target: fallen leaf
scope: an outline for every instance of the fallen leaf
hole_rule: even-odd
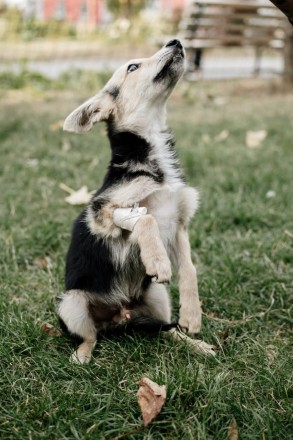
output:
[[[202,141],[205,143],[209,143],[211,140],[211,136],[210,138],[209,134],[204,133],[202,136]]]
[[[260,130],[258,131],[247,131],[246,134],[246,146],[251,149],[260,147],[262,143],[265,139],[267,136],[267,131],[265,130]]]
[[[221,131],[219,134],[214,137],[214,139],[217,143],[218,142],[225,140],[229,137],[229,131],[225,129],[226,130]]]
[[[44,323],[41,327],[40,329],[42,333],[45,333],[51,336],[60,336],[61,334],[61,330],[52,326],[52,325],[48,323]]]
[[[213,104],[217,106],[221,106],[225,105],[228,101],[226,97],[222,96],[217,96],[210,94],[207,97]]]
[[[156,383],[147,378],[143,378],[140,382],[140,387],[137,394],[138,399],[138,403],[142,412],[143,424],[146,428],[155,418],[160,412],[163,405],[164,405],[166,398],[166,386],[164,385],[160,386]]]
[[[227,440],[238,440],[238,431],[237,424],[234,418],[230,423],[228,429],[228,433]]]
[[[66,152],[70,151],[71,147],[71,143],[68,141],[70,140],[64,139],[62,143],[62,151]]]
[[[70,196],[66,197],[64,200],[70,204],[75,205],[81,205],[89,203],[93,194],[95,193],[95,191],[89,192],[87,186],[84,186],[80,188],[80,189],[76,191],[69,187],[65,184],[62,182],[60,182],[59,187],[64,191],[70,194]]]
[[[32,168],[36,168],[39,164],[39,160],[34,158],[30,158],[26,160],[26,163],[27,167]]]
[[[92,195],[88,190],[87,186],[82,186],[79,190],[75,191],[67,197],[65,199],[66,202],[72,205],[81,205],[88,204],[90,201],[92,197]]]
[[[34,264],[38,267],[42,269],[47,268],[51,269],[52,267],[52,262],[51,258],[46,256],[47,257],[41,258],[37,258],[34,260]]]
[[[71,188],[67,186],[67,185],[62,182],[61,181],[59,185],[60,189],[61,189],[66,192],[70,194],[73,194],[75,191]]]
[[[63,127],[63,120],[59,120],[51,124],[49,128],[50,128],[51,131],[57,131]]]
[[[229,328],[226,328],[224,331],[219,334],[219,340],[222,346],[223,345],[225,344],[227,339],[229,335]]]
[[[213,100],[214,105],[218,106],[222,106],[226,105],[228,101],[227,98],[223,97],[218,96],[220,97],[215,97]]]
[[[271,366],[275,361],[278,356],[278,351],[277,347],[271,344],[266,346],[266,355],[268,360],[268,364]]]

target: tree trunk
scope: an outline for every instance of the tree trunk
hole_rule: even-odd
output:
[[[293,0],[271,0],[271,2],[283,12],[288,18],[292,23],[293,19]]]
[[[286,31],[286,37],[284,51],[284,80],[287,85],[292,87],[293,85],[293,27],[289,22]]]

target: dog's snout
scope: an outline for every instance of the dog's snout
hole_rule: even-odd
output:
[[[183,48],[181,42],[177,39],[173,39],[169,41],[166,45],[166,47],[176,46],[177,47],[180,49],[182,49]]]

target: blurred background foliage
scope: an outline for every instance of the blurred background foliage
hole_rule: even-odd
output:
[[[31,41],[37,39],[56,39],[60,38],[73,39],[92,39],[115,40],[123,38],[145,41],[146,36],[147,38],[164,34],[167,30],[171,34],[178,21],[169,10],[168,15],[162,14],[149,14],[147,6],[151,3],[149,0],[107,0],[107,12],[106,17],[99,22],[96,26],[90,26],[72,22],[65,17],[64,19],[57,19],[55,15],[41,19],[33,13],[24,14],[23,9],[15,7],[9,7],[5,4],[0,2],[0,41],[18,41]]]

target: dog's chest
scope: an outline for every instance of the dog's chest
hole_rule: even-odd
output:
[[[178,190],[174,189],[170,186],[166,186],[160,190],[155,192],[148,197],[140,203],[140,206],[145,206],[150,214],[155,218],[159,227],[161,237],[165,245],[173,243],[175,239],[179,218],[179,201]]]

